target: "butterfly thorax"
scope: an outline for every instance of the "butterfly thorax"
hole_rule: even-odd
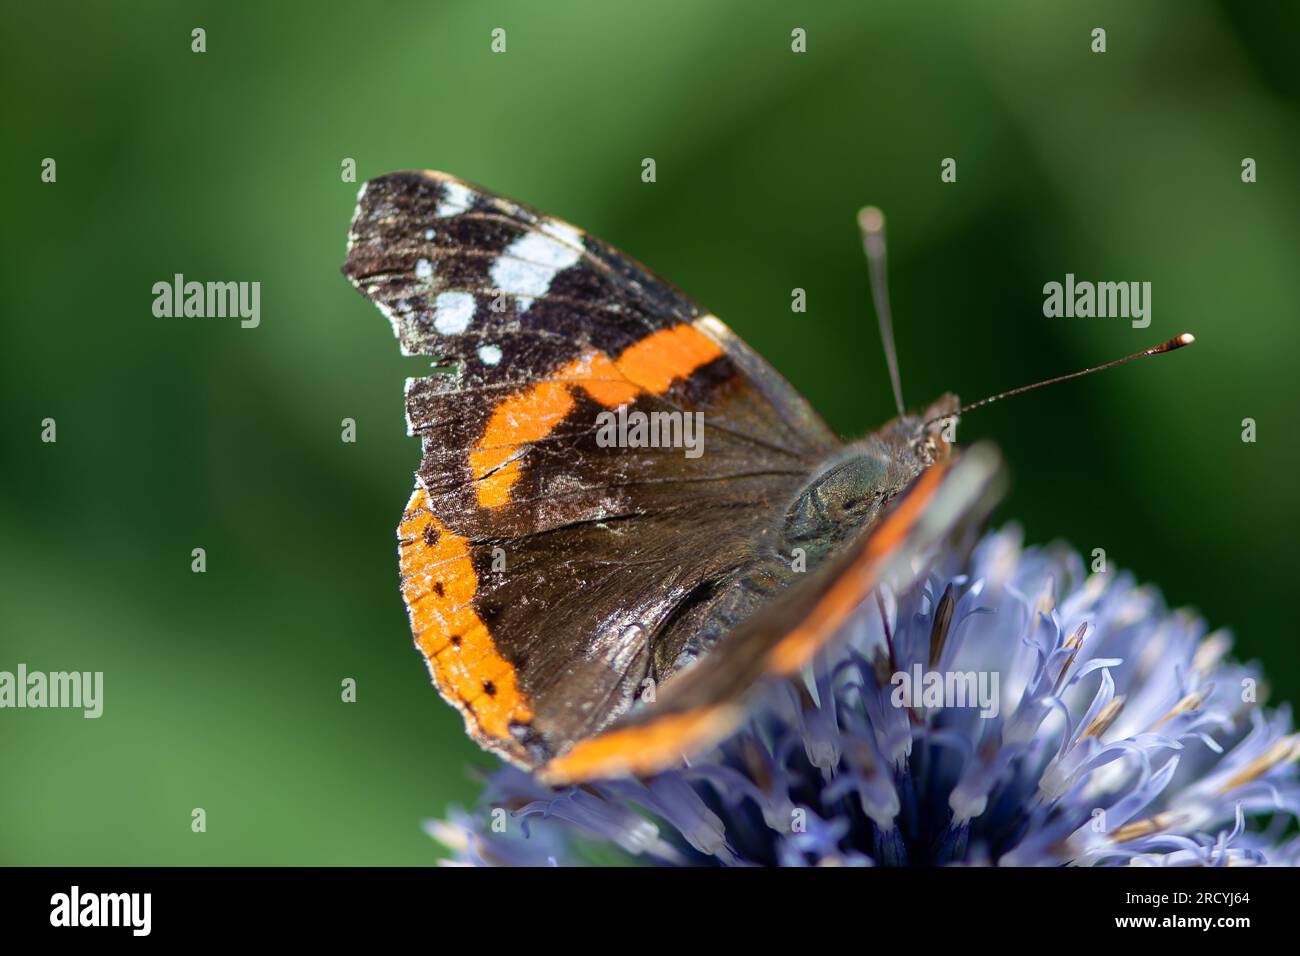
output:
[[[809,570],[822,562],[827,556],[874,525],[891,500],[910,485],[925,468],[948,457],[953,434],[951,425],[958,403],[954,395],[944,395],[920,416],[904,415],[848,447],[819,466],[786,511],[782,531],[785,549],[797,567],[801,559]]]

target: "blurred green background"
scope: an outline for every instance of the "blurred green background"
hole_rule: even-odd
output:
[[[365,4],[5,4],[1,66],[8,117],[1,163],[10,188],[3,271],[0,669],[104,670],[106,711],[97,722],[70,711],[0,711],[0,862],[69,864],[424,864],[438,855],[419,823],[474,795],[467,767],[493,764],[462,736],[459,717],[437,697],[411,644],[397,585],[394,531],[420,450],[403,432],[402,379],[422,366],[400,356],[386,321],[339,276],[357,185],[340,182],[340,161],[355,158],[361,179],[410,166],[448,170],[573,221],[634,254],[726,320],[798,386],[843,434],[856,437],[894,413],[853,215],[866,202],[890,216],[891,287],[905,396],[916,405],[949,388],[969,399],[1115,357],[1191,329],[1195,348],[971,414],[962,435],[996,440],[1013,466],[1014,486],[997,519],[1023,522],[1031,542],[1061,537],[1129,569],[1237,634],[1239,655],[1262,660],[1280,700],[1300,691],[1293,611],[1300,222],[1300,76],[1292,51],[1300,22],[1295,4],[846,2],[797,11],[786,3],[384,3]],[[193,279],[262,282],[262,327],[243,331],[234,319],[155,319],[150,287],[179,271]],[[1042,285],[1065,276],[1153,282],[1153,324],[1042,316]],[[340,443],[341,418],[358,420],[358,444]],[[808,313],[790,314],[791,288],[807,289]],[[208,573],[190,573],[191,548],[207,548]],[[58,444],[40,443],[42,418],[57,419]],[[791,28],[807,29],[808,53],[790,52]],[[1107,28],[1108,52],[1089,52],[1093,27]],[[957,158],[958,182],[940,183],[942,158]],[[1258,183],[1240,182],[1242,157],[1258,161]],[[42,158],[57,159],[57,184],[39,181]],[[492,28],[507,29],[507,53],[489,52]],[[639,181],[644,156],[657,159],[658,183]],[[207,810],[207,833],[190,833],[191,808]],[[1258,420],[1258,443],[1242,444],[1242,418]],[[342,678],[358,680],[358,702],[340,702]],[[207,29],[207,53],[190,52],[192,28]]]

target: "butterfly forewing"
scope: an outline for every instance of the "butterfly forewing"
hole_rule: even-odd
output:
[[[403,350],[450,369],[407,383],[407,422],[424,447],[416,487],[398,530],[403,589],[416,640],[443,695],[461,711],[475,740],[519,763],[535,767],[618,718],[647,674],[664,679],[699,641],[701,621],[738,619],[760,599],[771,576],[753,569],[780,566],[776,530],[784,509],[817,462],[839,444],[814,411],[764,362],[716,319],[642,266],[581,230],[442,173],[406,172],[381,177],[364,186],[350,233],[345,275],[389,318]],[[656,420],[674,440],[648,447],[610,425],[621,413],[625,422]]]

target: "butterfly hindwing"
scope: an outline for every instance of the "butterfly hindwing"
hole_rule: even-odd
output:
[[[933,465],[893,502],[890,510],[855,542],[769,603],[760,614],[743,621],[692,668],[667,685],[655,704],[635,710],[608,730],[580,743],[542,768],[542,778],[555,785],[630,773],[649,774],[671,765],[724,737],[744,718],[746,697],[766,677],[793,677],[840,631],[843,624],[877,586],[907,587],[914,578],[918,559],[963,524],[979,524],[999,495],[1002,472],[998,455],[990,446],[976,446],[952,462]]]

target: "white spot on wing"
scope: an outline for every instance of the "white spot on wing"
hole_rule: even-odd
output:
[[[556,274],[578,262],[582,254],[582,233],[574,227],[554,220],[547,220],[542,223],[540,232],[529,232],[512,242],[493,263],[490,274],[496,288],[515,296],[518,309],[524,312],[532,303],[533,299],[546,293]]]
[[[495,366],[502,360],[502,351],[497,345],[488,344],[481,346],[478,350],[478,356],[483,363],[490,366]]]
[[[434,229],[430,228],[425,230],[424,235],[424,239],[432,241],[435,237],[436,233]]]
[[[476,308],[475,300],[472,294],[461,291],[452,291],[439,294],[435,300],[434,327],[437,332],[448,335],[460,334],[469,327]]]
[[[464,185],[456,182],[449,181],[444,182],[445,194],[436,211],[437,217],[445,217],[457,215],[465,212],[470,206],[473,200],[473,193]]]
[[[420,258],[417,262],[415,268],[415,276],[419,279],[425,281],[432,279],[433,275],[433,268],[431,263],[428,259]]]

